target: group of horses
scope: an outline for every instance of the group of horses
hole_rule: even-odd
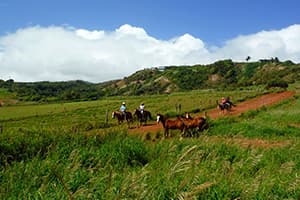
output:
[[[169,130],[172,129],[179,129],[181,132],[182,137],[186,136],[196,136],[195,132],[198,133],[198,132],[208,128],[208,124],[206,118],[206,116],[202,117],[194,117],[196,118],[191,117],[189,113],[185,113],[185,116],[178,115],[176,119],[175,120],[169,119],[165,116],[161,114],[157,114],[157,123],[161,122],[164,128],[164,135],[165,137],[169,137]],[[125,114],[119,111],[113,111],[112,114],[112,118],[116,118],[118,120],[118,124],[122,124],[125,120],[127,123],[130,129],[130,125],[134,122],[134,118],[137,117],[139,125],[137,126],[146,125],[148,120],[153,120],[153,119],[150,112],[144,109],[143,114],[140,110],[136,109],[135,109],[134,114],[128,111],[125,112]]]
[[[144,110],[142,113],[139,109],[135,109],[134,114],[128,111],[125,111],[125,113],[123,113],[119,111],[113,111],[112,114],[112,118],[116,118],[118,120],[118,124],[120,124],[126,121],[129,127],[134,121],[134,117],[137,117],[138,121],[138,126],[145,125],[146,125],[148,120],[153,120],[151,115],[150,111]]]
[[[208,128],[208,123],[206,117],[206,113],[204,117],[197,116],[193,118],[190,114],[186,112],[184,116],[178,115],[176,119],[169,119],[165,116],[161,114],[157,114],[157,123],[161,122],[164,128],[164,136],[169,138],[169,129],[177,129],[181,131],[181,136],[197,136],[199,132],[200,132]],[[135,116],[138,120],[138,128],[142,125],[146,125],[148,120],[153,120],[150,112],[146,110],[142,112],[138,109],[134,109],[136,110],[132,113],[126,110],[125,114],[119,111],[112,111],[112,118],[117,118],[119,124],[123,123],[123,120],[127,122],[129,129],[131,125],[134,121]],[[234,104],[230,103],[221,104],[216,101],[218,107],[223,114],[225,111],[230,112]]]
[[[181,137],[185,137],[188,136],[192,137],[194,136],[198,136],[198,133],[208,128],[208,123],[206,117],[206,115],[203,117],[198,116],[194,118],[190,116],[190,114],[186,112],[184,116],[178,115],[176,119],[172,120],[161,114],[157,114],[157,123],[161,122],[164,128],[164,136],[165,138],[169,137],[169,130],[172,129],[179,129],[181,132]]]

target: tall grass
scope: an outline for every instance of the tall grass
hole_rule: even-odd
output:
[[[20,114],[13,114],[1,122],[4,126],[4,130],[0,135],[0,199],[300,199],[300,193],[300,164],[299,117],[300,100],[296,98],[285,102],[279,105],[255,111],[250,111],[241,116],[210,121],[210,128],[201,134],[199,138],[187,138],[179,141],[177,137],[163,140],[157,137],[154,144],[150,134],[148,139],[142,136],[128,134],[126,126],[117,126],[116,121],[109,121],[109,128],[103,128],[104,114],[107,109],[113,110],[122,98],[116,97],[109,101],[85,102],[67,110],[50,113],[44,112],[41,107],[38,115],[24,114],[23,107],[19,106]],[[129,105],[137,105],[141,101],[147,101],[146,105],[156,111],[172,112],[174,102],[186,102],[186,109],[193,109],[196,104],[191,103],[190,97],[196,98],[205,97],[202,102],[207,100],[209,108],[209,95],[195,92],[191,94],[185,94],[158,96],[153,101],[147,97],[131,98],[126,99]],[[279,145],[261,145],[262,141],[266,144],[281,144]],[[239,97],[246,98],[246,94]]]
[[[286,147],[269,149],[257,148],[245,148],[238,145],[224,142],[207,142],[204,136],[202,139],[170,140],[161,141],[155,144],[144,142],[138,137],[116,132],[111,132],[104,135],[87,135],[80,133],[75,135],[65,132],[53,132],[44,134],[40,133],[46,142],[42,142],[38,139],[33,140],[37,133],[29,133],[29,138],[25,139],[28,135],[11,139],[10,144],[5,146],[8,141],[1,137],[1,152],[7,152],[1,158],[0,199],[27,199],[31,198],[36,199],[60,198],[65,199],[124,199],[128,198],[135,199],[183,199],[189,197],[196,197],[202,199],[232,199],[236,198],[249,199],[298,198],[300,194],[298,190],[300,183],[297,174],[300,168],[299,143],[292,143]],[[14,147],[16,151],[23,152],[22,157],[9,150]]]

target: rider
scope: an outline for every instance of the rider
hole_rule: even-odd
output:
[[[221,104],[224,106],[226,104],[226,100],[225,97],[222,97],[221,100]]]
[[[141,113],[142,115],[144,111],[144,103],[141,103],[139,109]]]
[[[229,96],[225,98],[226,97],[223,97],[221,99],[221,103],[224,107],[225,105],[230,106],[236,106],[230,101],[230,97]]]
[[[236,106],[230,101],[230,97],[228,95],[225,99],[227,104],[230,106]]]
[[[126,120],[126,106],[125,102],[123,102],[120,108],[120,111],[123,115]]]
[[[145,108],[144,103],[141,103],[139,107],[139,110],[142,115],[142,119],[144,116],[144,106]]]

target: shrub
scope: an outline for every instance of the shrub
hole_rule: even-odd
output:
[[[267,89],[268,89],[272,88],[277,87],[285,89],[288,87],[288,83],[286,81],[280,80],[271,80],[271,81],[267,83],[266,88]]]

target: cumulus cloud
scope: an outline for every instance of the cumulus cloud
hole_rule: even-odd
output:
[[[207,64],[222,59],[232,59],[236,61],[243,61],[249,55],[253,61],[263,58],[277,57],[281,60],[291,60],[295,62],[300,62],[300,25],[293,25],[281,30],[262,31],[251,35],[242,35],[225,42],[223,46],[219,47],[212,47],[206,46],[204,41],[187,33],[181,36],[173,38],[169,40],[160,40],[148,35],[146,31],[140,27],[136,27],[126,24],[113,31],[79,29],[55,26],[45,27],[36,26],[20,29],[15,32],[0,37],[0,79],[5,79],[12,78],[17,81],[59,81],[74,80],[78,79],[93,82],[100,82],[115,79],[122,78],[131,74],[140,69],[159,66],[177,65]]]
[[[277,57],[281,60],[291,60],[295,62],[300,62],[300,46],[300,25],[293,25],[288,27],[281,30],[263,31],[255,34],[242,36],[238,36],[238,37],[226,42],[224,46],[215,50],[216,58],[225,58],[223,57],[231,58],[234,60],[241,60],[247,55],[251,56],[252,60],[257,60],[262,58],[266,58]]]

